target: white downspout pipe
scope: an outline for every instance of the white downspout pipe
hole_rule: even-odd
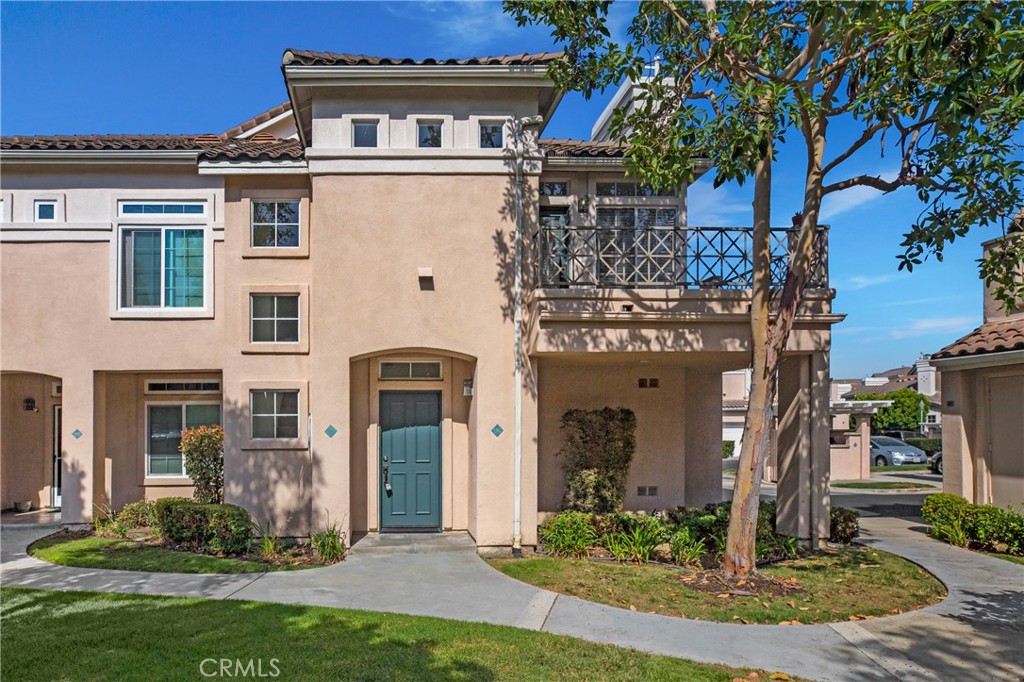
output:
[[[513,544],[512,551],[514,557],[522,557],[522,534],[521,523],[522,489],[522,326],[523,206],[525,143],[525,126],[539,126],[544,122],[541,115],[515,119],[513,126],[515,146],[515,208],[514,267],[514,309],[513,313],[514,333],[514,474]]]

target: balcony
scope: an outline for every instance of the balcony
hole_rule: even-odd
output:
[[[540,287],[545,288],[665,289],[749,289],[752,285],[752,249],[753,229],[748,227],[610,227],[549,225],[541,227],[539,235]],[[773,286],[782,286],[788,268],[790,247],[797,235],[795,228],[771,228],[771,269]],[[818,230],[815,243],[815,260],[806,284],[808,289],[828,289],[827,248],[827,226]]]

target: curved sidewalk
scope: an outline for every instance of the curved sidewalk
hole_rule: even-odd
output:
[[[942,603],[901,616],[827,625],[781,626],[710,623],[628,611],[551,593],[508,578],[479,559],[469,538],[461,536],[370,537],[358,543],[344,563],[322,569],[254,575],[212,576],[81,569],[49,565],[26,555],[25,548],[34,539],[52,531],[3,528],[0,583],[6,586],[252,600],[404,613],[517,626],[712,663],[783,671],[813,680],[1015,680],[1024,678],[1024,566],[945,545],[928,538],[913,521],[888,518],[863,518],[863,543],[909,558],[930,570],[948,585],[950,595]],[[416,576],[412,579],[388,581],[389,576]]]

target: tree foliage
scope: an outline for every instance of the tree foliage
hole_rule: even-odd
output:
[[[922,419],[922,414],[926,414],[930,408],[930,403],[927,397],[911,388],[902,388],[890,393],[884,394],[865,393],[856,395],[855,400],[888,400],[894,402],[890,407],[882,408],[875,414],[871,416],[871,427],[874,432],[885,431],[917,431]]]
[[[568,509],[592,513],[606,513],[622,511],[627,476],[635,450],[636,417],[631,409],[606,407],[598,410],[571,409],[562,416],[561,425],[565,440],[563,448],[559,451],[566,480],[566,489],[563,506]]]
[[[224,432],[221,426],[199,426],[182,432],[180,449],[183,455],[186,474],[192,479],[194,487],[193,498],[200,503],[223,503],[224,474],[223,451]]]

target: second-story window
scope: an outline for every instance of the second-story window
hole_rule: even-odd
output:
[[[251,320],[251,343],[297,343],[299,339],[299,294],[252,294],[250,298]]]
[[[428,121],[420,120],[417,125],[417,146],[420,148],[438,148],[442,147],[443,133],[443,125],[442,121]]]
[[[253,247],[264,248],[299,247],[299,201],[252,201],[251,243]]]
[[[499,121],[486,121],[480,123],[479,129],[480,133],[480,148],[501,148],[504,146],[503,123]]]
[[[354,121],[352,125],[353,129],[353,147],[360,148],[376,148],[378,145],[378,122],[375,120],[368,120],[364,121]]]
[[[121,306],[128,308],[148,307],[159,308],[202,308],[204,304],[204,230],[191,228],[148,227],[123,229],[122,236]]]
[[[555,182],[540,182],[540,192],[541,196],[550,196],[561,197],[568,196],[569,192],[569,183],[564,181],[559,181]]]

